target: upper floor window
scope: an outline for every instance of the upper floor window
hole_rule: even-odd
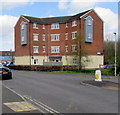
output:
[[[88,21],[88,25],[92,25],[92,20],[89,19]]]
[[[22,36],[21,41],[24,42],[25,40],[24,36]]]
[[[42,29],[45,29],[45,26],[44,23]]]
[[[77,23],[75,19],[73,22],[72,20],[72,27],[77,26]]]
[[[68,40],[68,33],[65,33],[65,39]]]
[[[77,31],[73,32],[72,33],[72,39],[76,39],[77,35]]]
[[[88,33],[88,39],[92,39],[92,33]]]
[[[68,45],[65,46],[65,51],[68,52]]]
[[[52,34],[51,37],[52,39],[50,40],[55,41],[59,41],[60,39],[60,34]]]
[[[51,46],[51,52],[54,53],[60,53],[60,46]]]
[[[66,23],[66,28],[68,28],[68,23]]]
[[[38,50],[39,46],[33,46],[33,51],[34,53],[38,53]]]
[[[22,31],[24,28],[24,24],[22,24],[21,27]]]
[[[38,34],[33,34],[33,37],[34,41],[38,41]]]
[[[45,51],[46,47],[44,45],[42,48],[42,52],[45,53]]]
[[[94,27],[93,22],[93,18],[91,16],[87,16],[89,17],[86,17],[84,21],[85,21],[85,26],[84,24],[85,32],[85,42],[92,43],[93,41],[93,25]]]
[[[51,29],[59,29],[59,23],[54,23],[51,25]]]
[[[77,45],[72,45],[72,52],[76,52],[77,50]]]
[[[34,29],[38,29],[38,24],[37,23],[33,23],[33,27]]]
[[[45,41],[46,37],[45,38],[45,34],[42,35],[42,40]]]

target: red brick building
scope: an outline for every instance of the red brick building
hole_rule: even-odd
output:
[[[88,69],[93,68],[99,68],[99,64],[103,64],[103,22],[93,9],[91,9],[73,16],[56,17],[46,18],[39,18],[21,15],[15,27],[15,64],[18,65],[32,65],[36,64],[37,65],[52,64],[73,65],[77,65],[78,63],[79,49],[81,52],[80,48],[84,49],[87,56],[82,55],[81,62],[83,63],[84,67]],[[79,44],[81,44],[80,39],[82,40],[82,45]]]

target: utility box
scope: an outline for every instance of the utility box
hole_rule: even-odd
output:
[[[96,70],[95,73],[95,81],[102,81],[101,76],[101,70]]]

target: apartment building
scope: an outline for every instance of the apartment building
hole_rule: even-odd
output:
[[[86,69],[99,68],[99,65],[104,63],[103,62],[103,22],[96,12],[95,13],[94,9],[89,9],[91,10],[88,10],[72,16],[54,17],[46,18],[42,18],[27,16],[21,15],[16,25],[15,26],[15,64],[18,65],[52,65],[56,64],[65,65],[77,65],[79,61],[80,51],[82,52],[81,49],[85,50],[86,55],[82,55],[81,60],[81,61]],[[82,45],[80,41],[80,40],[82,40]]]

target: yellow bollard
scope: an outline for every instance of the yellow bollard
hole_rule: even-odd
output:
[[[102,81],[101,76],[101,70],[96,70],[95,73],[95,81]]]

